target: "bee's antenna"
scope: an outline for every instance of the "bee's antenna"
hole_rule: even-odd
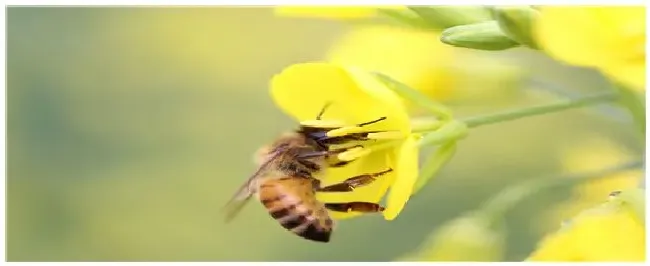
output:
[[[331,107],[332,101],[330,101],[326,103],[322,108],[316,118],[316,120],[321,120],[322,115],[323,115],[327,108],[329,108],[330,105]]]

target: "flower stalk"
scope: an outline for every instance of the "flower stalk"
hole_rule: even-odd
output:
[[[431,119],[421,118],[412,120],[413,128],[413,133],[426,133],[421,141],[421,145],[431,145],[440,144],[449,141],[454,141],[466,136],[468,129],[486,125],[499,123],[523,118],[551,113],[597,104],[614,101],[618,98],[618,94],[614,92],[603,92],[577,98],[561,100],[553,103],[540,105],[505,111],[458,120],[442,121],[438,119]],[[433,108],[429,110],[439,111],[441,108]],[[451,114],[448,111],[444,114]]]
[[[585,106],[613,101],[617,99],[617,93],[611,92],[604,92],[590,95],[579,98],[559,101],[554,103],[529,107],[490,114],[467,118],[462,120],[467,126],[469,128],[509,121],[533,116],[547,114]]]

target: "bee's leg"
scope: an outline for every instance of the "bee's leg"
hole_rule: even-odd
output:
[[[309,179],[311,180],[313,189],[316,190],[321,187],[321,181],[319,179],[312,177]]]
[[[354,133],[347,133],[344,135],[340,136],[328,137],[326,136],[316,140],[319,142],[320,144],[328,145],[345,144],[352,141],[365,141],[369,140],[368,135],[370,133],[378,133],[381,131],[368,131],[370,132]]]
[[[374,173],[361,175],[349,178],[342,182],[337,184],[329,185],[331,186],[321,187],[317,188],[317,191],[322,192],[349,192],[354,190],[355,188],[367,185],[371,183],[376,180],[376,177],[383,175],[392,171],[392,169],[388,168],[390,169],[380,172]]]
[[[355,145],[355,146],[337,149],[325,151],[305,152],[298,155],[297,158],[300,159],[307,159],[335,155],[349,150],[350,149],[358,147],[363,148],[363,146],[361,145]]]
[[[346,203],[326,203],[324,204],[326,208],[332,211],[341,212],[354,212],[373,213],[380,212],[384,210],[385,208],[376,203],[366,202],[348,202]]]
[[[337,161],[329,163],[328,166],[334,168],[343,167],[354,161],[345,161],[337,160]]]

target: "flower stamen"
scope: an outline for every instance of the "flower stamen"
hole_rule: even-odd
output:
[[[328,137],[341,137],[353,134],[360,133],[362,133],[367,130],[363,128],[358,126],[347,126],[335,129],[334,129],[327,132],[326,135]]]
[[[337,155],[337,158],[342,161],[352,161],[369,154],[372,152],[372,149],[362,147],[358,146],[350,149]]]
[[[340,137],[352,134],[361,133],[367,133],[367,130],[362,127],[369,125],[382,121],[387,119],[387,117],[383,116],[379,118],[371,121],[365,122],[352,126],[343,126],[341,127],[327,132],[327,136],[330,137]]]

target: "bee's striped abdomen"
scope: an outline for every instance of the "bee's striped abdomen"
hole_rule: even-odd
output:
[[[323,205],[316,200],[311,186],[311,182],[303,178],[292,178],[288,179],[284,179],[268,181],[260,187],[259,194],[260,201],[268,210],[270,215],[280,223],[283,227],[297,235],[310,240],[321,242],[328,242],[331,234],[333,221],[332,221]]]

